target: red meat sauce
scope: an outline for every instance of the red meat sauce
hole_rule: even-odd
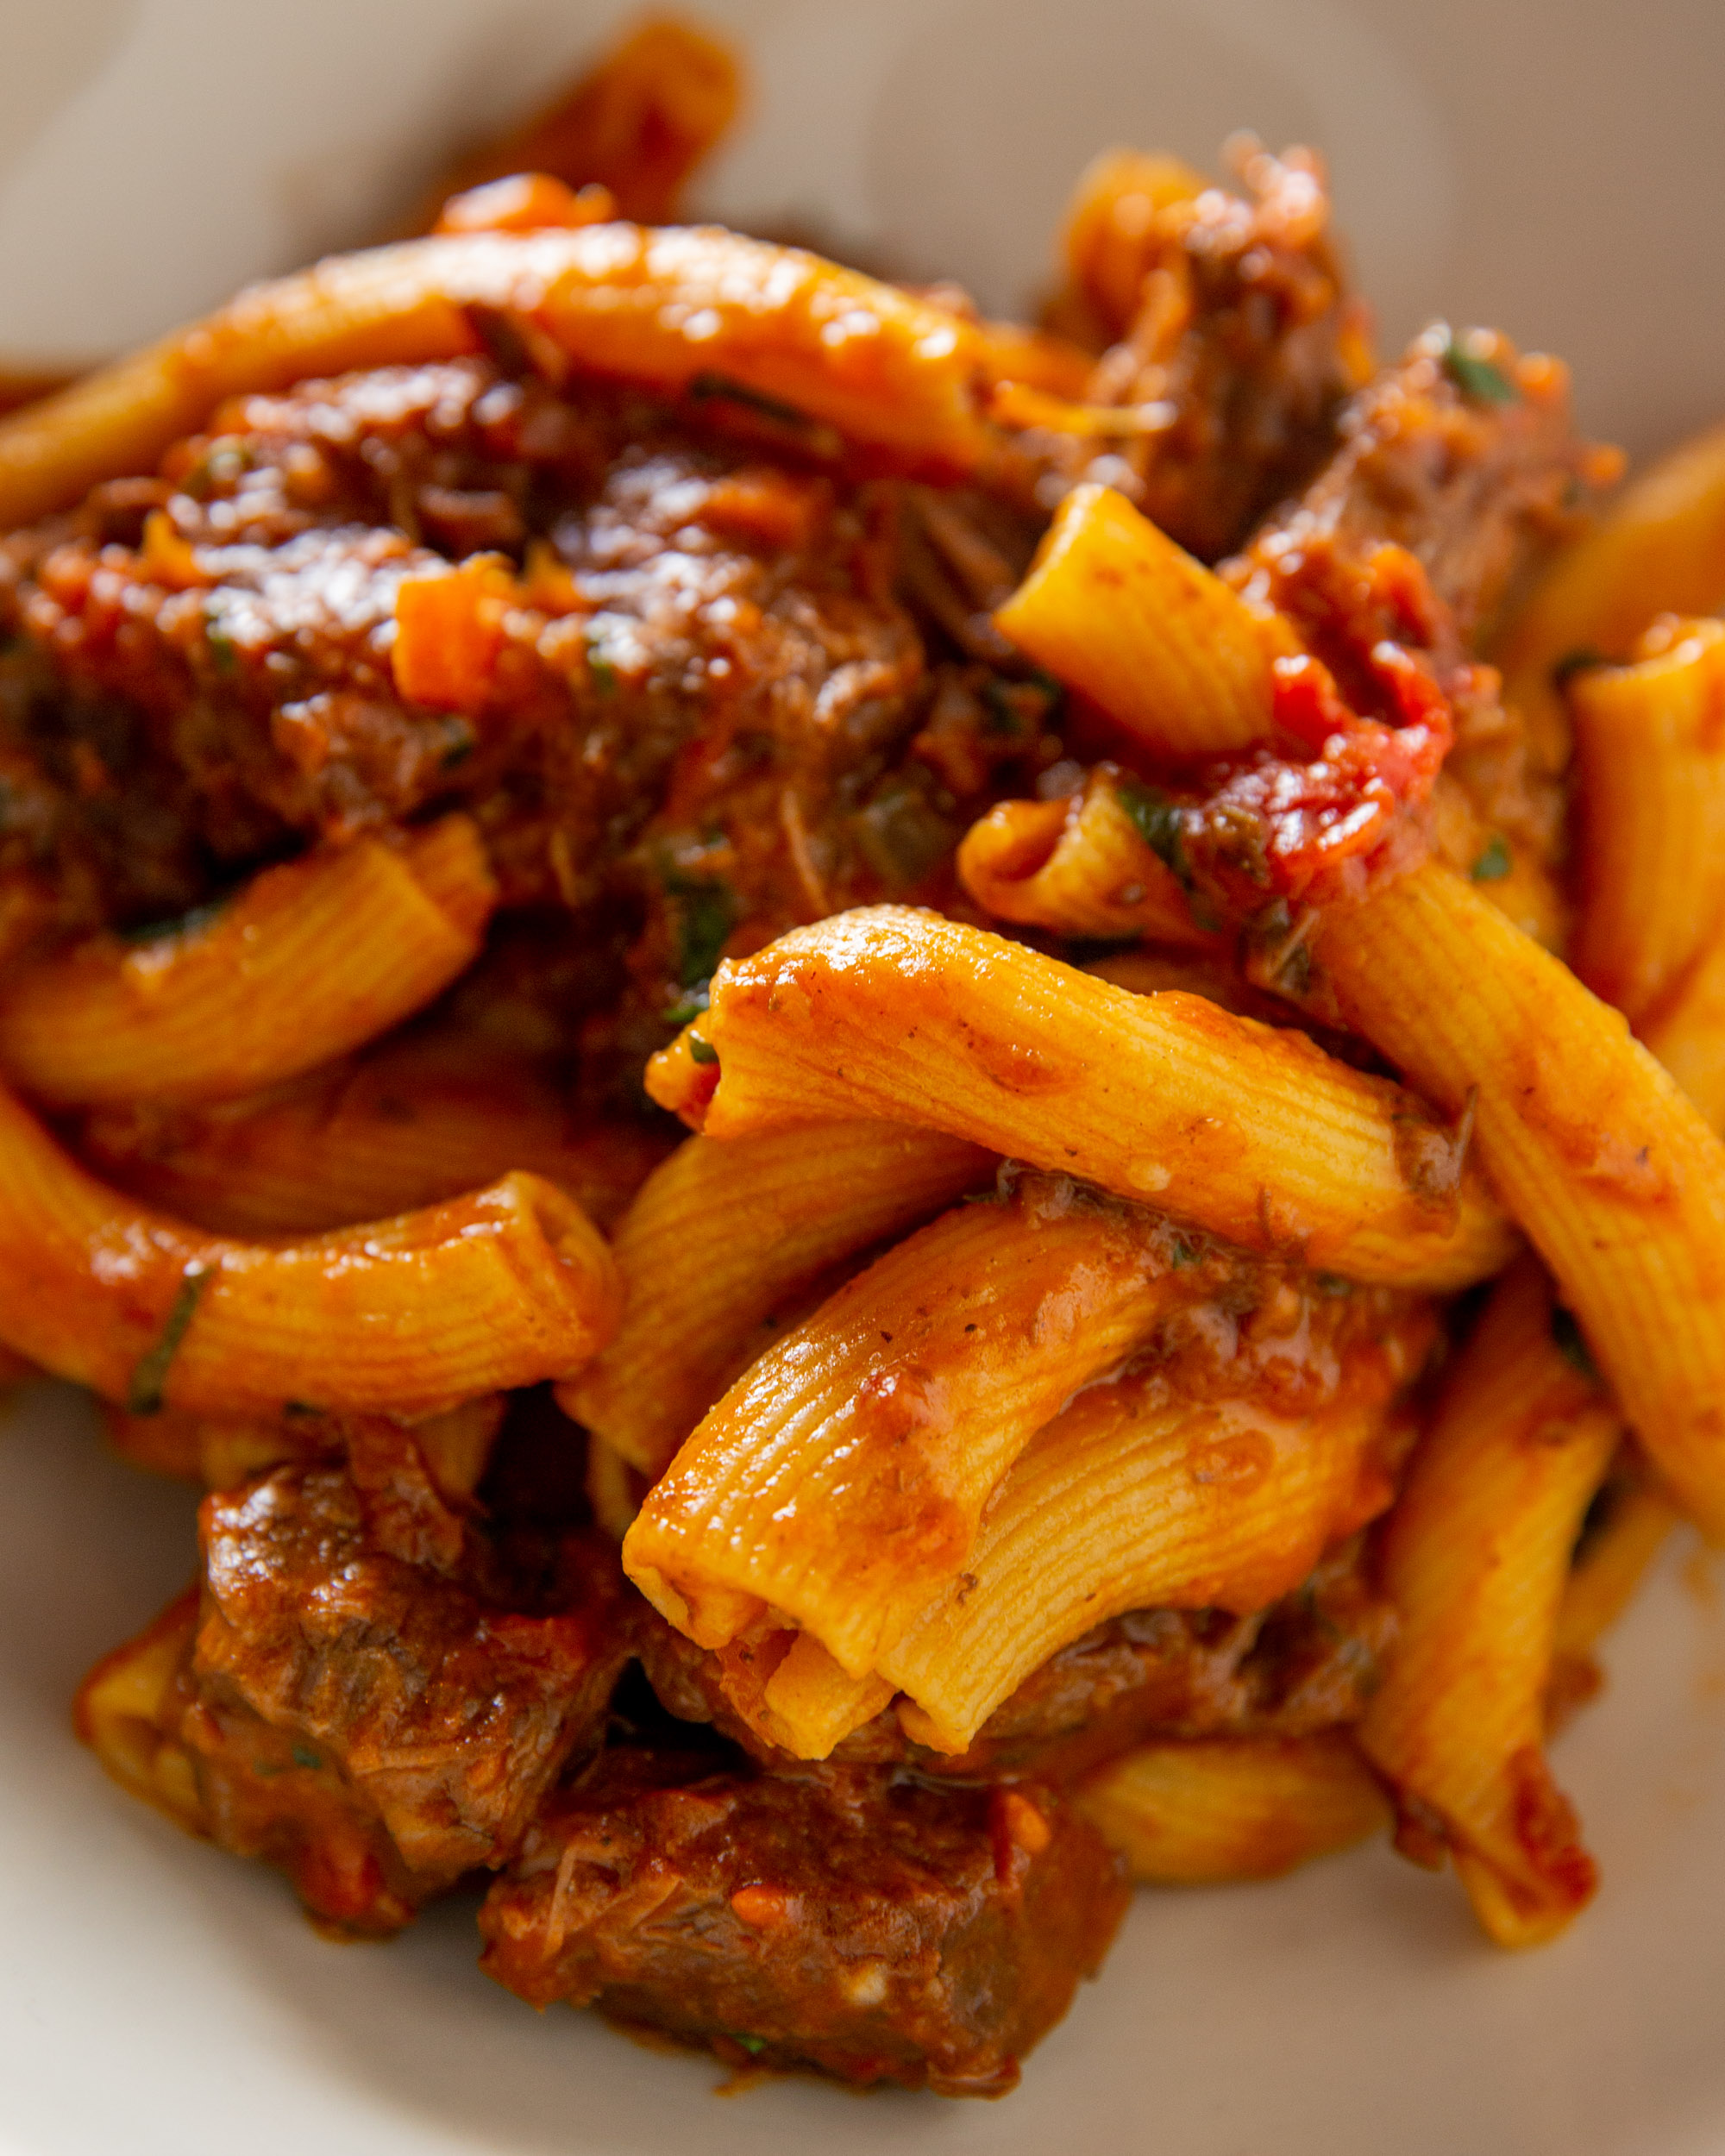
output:
[[[484,832],[506,909],[465,998],[537,1001],[565,1049],[582,1051],[587,1094],[634,1091],[640,1064],[694,1010],[714,966],[821,914],[889,896],[965,910],[950,861],[967,823],[1001,796],[1059,790],[1092,755],[1137,763],[1156,844],[1186,883],[1194,909],[1276,945],[1297,908],[1396,869],[1427,845],[1424,810],[1446,761],[1487,826],[1529,858],[1556,859],[1564,812],[1558,774],[1537,767],[1472,647],[1514,579],[1604,468],[1571,436],[1561,369],[1431,334],[1341,410],[1289,360],[1298,315],[1235,358],[1266,404],[1298,411],[1301,470],[1335,448],[1302,495],[1264,520],[1222,573],[1292,619],[1306,650],[1276,664],[1276,739],[1254,752],[1184,769],[1156,769],[1012,654],[988,618],[1025,567],[1066,467],[1015,464],[1011,495],[935,488],[866,470],[825,431],[713,384],[674,405],[595,383],[554,388],[485,360],[373,372],[234,402],[149,477],[98,486],[77,513],[0,542],[0,955],[90,928],[153,921],[203,902],[265,860],[462,805]],[[1170,473],[1120,467],[1120,483],[1147,499]]]
[[[714,391],[672,408],[615,387],[554,392],[483,360],[372,372],[235,403],[166,457],[159,476],[98,486],[77,513],[0,544],[0,935],[9,943],[166,916],[203,901],[264,860],[462,805],[480,824],[511,916],[587,950],[585,1016],[626,995],[637,1062],[725,950],[752,950],[791,924],[885,894],[950,899],[947,859],[970,816],[1055,760],[1057,693],[991,644],[985,664],[963,642],[989,587],[1009,588],[1034,544],[1035,522],[995,501],[860,475],[825,437]]]

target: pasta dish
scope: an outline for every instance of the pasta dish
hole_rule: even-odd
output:
[[[988,321],[958,287],[895,284],[778,239],[676,222],[680,190],[737,103],[734,64],[693,29],[649,22],[522,131],[474,154],[396,238],[244,291],[211,317],[0,418],[0,1345],[8,1383],[44,1372],[91,1389],[125,1458],[202,1484],[197,1578],[83,1683],[77,1727],[115,1781],[195,1835],[278,1867],[332,1937],[387,1938],[436,1896],[474,1894],[486,1973],[531,2003],[588,2006],[756,2067],[994,2096],[1103,1959],[1132,1884],[1264,1877],[1377,1834],[1459,1885],[1500,1945],[1549,1940],[1597,1885],[1546,1740],[1599,1684],[1592,1651],[1679,1516],[1725,1534],[1725,430],[1617,490],[1622,460],[1577,436],[1562,363],[1444,323],[1380,360],[1310,153],[1231,145],[1226,185],[1148,152],[1107,152],[1080,179],[1039,323]]]

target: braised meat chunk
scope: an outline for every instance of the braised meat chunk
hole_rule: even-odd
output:
[[[487,1972],[538,2007],[562,2000],[706,2045],[735,2063],[814,2065],[858,2083],[888,2080],[953,2094],[1003,2094],[1017,2082],[1019,2058],[1065,2012],[1078,1978],[1096,1970],[1125,1908],[1127,1890],[1120,1861],[1051,1790],[937,1788],[880,1770],[818,1769],[772,1777],[711,1771],[711,1761],[619,1747],[554,1800],[534,1826],[514,1866],[493,1886],[481,1916]]]
[[[223,1846],[285,1869],[314,1918],[348,1933],[387,1934],[467,1871],[506,1862],[566,1763],[599,1741],[614,1685],[630,1655],[626,1591],[610,1545],[590,1533],[562,1537],[545,1576],[523,1583],[443,1506],[411,1454],[381,1468],[379,1432],[367,1432],[348,1466],[288,1466],[206,1501],[201,1520],[204,1576],[199,1606],[184,1605],[166,1647],[160,1625],[101,1665],[85,1684],[83,1727],[113,1771]],[[101,1702],[117,1695],[128,1713],[131,1750],[177,1760],[166,1783],[126,1771]]]

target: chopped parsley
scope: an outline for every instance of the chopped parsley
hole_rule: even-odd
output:
[[[602,639],[589,632],[585,640],[585,651],[588,673],[596,693],[604,699],[616,693],[619,679],[618,667],[605,653]]]
[[[317,1751],[300,1742],[296,1742],[292,1748],[292,1759],[294,1766],[310,1771],[320,1771],[323,1764],[321,1756]]]
[[[1560,1304],[1552,1308],[1550,1326],[1551,1336],[1562,1357],[1582,1376],[1596,1381],[1599,1374],[1587,1343],[1573,1314]]]
[[[869,863],[890,889],[906,889],[921,881],[950,851],[958,836],[951,824],[915,786],[893,783],[857,814],[854,825],[857,843]]]
[[[237,674],[239,667],[238,648],[233,637],[213,620],[206,620],[205,640],[212,667],[219,678],[230,679]]]
[[[689,1049],[692,1060],[698,1065],[708,1066],[717,1064],[719,1060],[718,1050],[699,1035],[692,1033],[689,1037]]]
[[[1190,871],[1185,853],[1181,808],[1159,789],[1130,780],[1120,780],[1117,795],[1143,840],[1186,888],[1190,887]]]
[[[201,1267],[185,1272],[160,1335],[155,1344],[141,1357],[134,1371],[126,1400],[127,1411],[135,1415],[149,1416],[162,1411],[165,1388],[171,1364],[189,1328],[202,1293],[210,1275],[208,1269]]]
[[[1444,351],[1442,363],[1447,374],[1463,395],[1472,402],[1505,404],[1520,401],[1521,392],[1515,382],[1494,362],[1471,352],[1452,338]]]
[[[767,2047],[767,2040],[750,2034],[735,2032],[725,2032],[732,2040],[741,2046],[751,2058],[759,2056]]]
[[[1176,1238],[1172,1244],[1170,1255],[1170,1266],[1175,1271],[1185,1269],[1199,1263],[1199,1254],[1185,1241]]]
[[[672,1026],[680,1029],[692,1023],[706,1011],[710,1004],[710,981],[701,981],[692,985],[665,1013],[666,1022]]]
[[[666,877],[666,890],[674,902],[677,927],[677,980],[680,986],[691,990],[706,987],[720,959],[724,943],[737,919],[737,902],[728,885],[717,879],[687,877],[674,872]]]
[[[1513,870],[1513,859],[1510,849],[1501,835],[1494,834],[1471,867],[1471,879],[1477,883],[1500,881],[1509,876]]]

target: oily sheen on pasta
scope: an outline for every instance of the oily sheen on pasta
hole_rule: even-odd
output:
[[[0,420],[0,1382],[83,1385],[123,1461],[201,1486],[192,1585],[90,1672],[76,1728],[117,1785],[188,1833],[275,1868],[324,1931],[381,1940],[477,1879],[485,1971],[530,2004],[590,2007],[748,2066],[996,2096],[1104,1959],[1131,1889],[1267,1878],[1377,1834],[1458,1881],[1491,1941],[1534,1946],[1610,1892],[1564,1788],[1561,1726],[1600,1686],[1596,1650],[1681,1518],[1725,1536],[1725,452],[1716,432],[1606,499],[1622,461],[1576,434],[1565,367],[1490,329],[1438,322],[1380,360],[1312,151],[1235,146],[1225,181],[1147,150],[1108,150],[1079,179],[1040,323],[990,323],[953,284],[907,286],[768,237],[678,222],[678,191],[742,102],[740,65],[702,32],[656,20],[457,169],[378,245],[291,272]]]

